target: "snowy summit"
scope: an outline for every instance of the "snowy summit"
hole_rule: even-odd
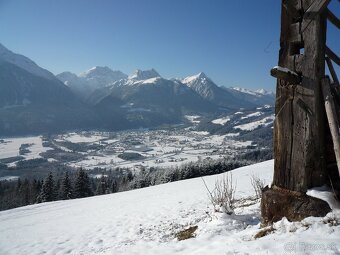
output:
[[[188,85],[189,87],[193,85],[194,83],[198,83],[199,82],[204,84],[208,82],[206,81],[209,79],[204,72],[201,72],[195,75],[191,76],[189,76],[187,77],[182,80],[183,83]]]
[[[161,77],[158,72],[154,69],[146,70],[140,70],[138,69],[128,77],[128,79],[135,80],[145,80],[158,77]]]

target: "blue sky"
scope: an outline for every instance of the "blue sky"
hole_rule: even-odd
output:
[[[270,68],[277,64],[280,22],[280,0],[274,0],[161,0],[29,0],[0,0],[0,42],[12,51],[28,56],[41,66],[56,74],[65,71],[79,73],[97,65],[106,66],[129,73],[138,68],[143,69],[155,68],[164,77],[183,77],[203,71],[219,85],[228,86],[237,86],[254,89],[259,88],[275,90],[275,80],[269,74]],[[330,29],[330,44],[338,46],[340,35],[335,29]]]

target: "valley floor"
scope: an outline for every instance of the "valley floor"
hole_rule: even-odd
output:
[[[191,254],[340,254],[340,226],[332,226],[325,221],[330,218],[340,218],[340,210],[335,210],[324,218],[310,217],[301,222],[291,223],[284,219],[274,224],[274,232],[258,239],[253,238],[260,230],[260,213],[259,202],[248,206],[244,205],[236,209],[235,214],[230,216],[226,214],[214,211],[209,201],[205,187],[201,178],[197,178],[125,192],[74,200],[53,202],[33,205],[0,212],[0,254],[18,255],[53,254]],[[250,179],[252,175],[258,176],[269,184],[272,179],[273,160],[241,168],[232,171],[233,178],[237,183],[236,197],[245,198],[254,194]],[[175,238],[175,234],[190,226],[198,226],[195,238],[179,241]],[[209,188],[213,189],[215,180],[226,174],[203,177]]]

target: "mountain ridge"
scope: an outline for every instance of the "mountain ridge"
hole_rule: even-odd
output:
[[[45,132],[77,128],[103,128],[112,130],[144,127],[145,128],[158,126],[164,124],[174,124],[183,123],[185,115],[219,115],[242,108],[253,108],[259,105],[263,105],[263,96],[254,98],[255,96],[235,90],[218,87],[204,72],[182,79],[165,79],[155,69],[143,70],[138,69],[128,76],[120,71],[115,71],[106,66],[96,66],[78,75],[70,72],[64,72],[55,76],[50,72],[40,67],[27,57],[11,52],[0,44],[0,62],[2,66],[0,73],[2,80],[0,87],[0,134],[7,134]]]

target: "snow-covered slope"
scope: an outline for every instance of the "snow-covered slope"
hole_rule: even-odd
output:
[[[151,118],[155,120],[160,119],[167,119],[168,122],[180,121],[182,115],[190,112],[201,113],[212,113],[218,111],[218,107],[205,100],[187,86],[176,80],[170,80],[159,77],[160,76],[152,77],[145,75],[140,75],[140,76],[133,78],[126,79],[115,82],[110,88],[109,90],[97,90],[90,98],[91,102],[93,102],[97,105],[103,103],[103,101],[109,102],[109,99],[118,99],[125,103],[123,108],[131,112],[137,113],[143,115],[142,119],[147,119],[151,117],[145,116],[152,114]],[[149,77],[151,78],[141,80],[137,77]],[[137,109],[143,109],[142,113]],[[143,72],[150,73],[147,71],[140,71]],[[107,105],[106,108],[112,108]],[[148,108],[147,112],[143,110]]]
[[[197,178],[132,191],[76,200],[53,202],[28,206],[7,211],[0,212],[0,254],[16,255],[27,254],[172,254],[210,254],[284,254],[288,252],[301,252],[301,248],[314,244],[314,250],[308,250],[308,254],[338,254],[340,247],[339,241],[340,227],[324,224],[322,218],[308,218],[301,223],[290,223],[283,219],[274,225],[274,232],[255,241],[254,236],[260,229],[259,208],[259,203],[238,208],[235,215],[229,216],[223,213],[214,212],[207,197],[207,193],[201,178]],[[232,170],[233,178],[237,183],[237,197],[246,197],[253,194],[250,178],[253,173],[269,183],[272,178],[273,161],[268,161],[259,164]],[[182,241],[176,241],[175,233],[190,226],[198,226],[196,237]],[[223,174],[203,178],[211,190],[216,179],[223,177]],[[334,213],[334,217],[338,217],[340,213]]]
[[[270,95],[274,95],[274,93],[272,91],[268,91],[264,89],[260,89],[256,90],[255,91],[243,88],[237,87],[231,87],[230,89],[240,92],[256,96]]]
[[[254,91],[256,92],[256,93],[264,95],[275,95],[275,93],[271,91],[268,91],[264,89],[259,89]]]
[[[265,104],[274,105],[275,99],[275,95],[273,92],[264,90],[265,89],[260,89],[253,91],[248,89],[235,87],[230,87],[232,88],[223,88],[226,90],[239,100],[244,100],[255,104],[259,106]]]
[[[189,76],[183,79],[182,82],[184,84],[191,88],[204,98],[209,99],[214,99],[215,95],[215,90],[218,90],[218,86],[214,84],[212,80],[205,75],[205,73],[201,72],[197,74],[192,76]]]
[[[189,87],[203,98],[221,107],[225,107],[231,109],[247,108],[256,106],[252,103],[244,100],[237,99],[233,94],[226,90],[218,86],[205,74],[205,73],[201,72],[195,75],[187,77],[181,80],[181,82]]]
[[[55,76],[50,72],[40,67],[34,62],[28,58],[22,55],[14,53],[13,52],[9,50],[0,43],[0,62],[3,61],[10,63],[35,75],[38,76],[42,77],[46,79],[53,80],[55,79]]]

